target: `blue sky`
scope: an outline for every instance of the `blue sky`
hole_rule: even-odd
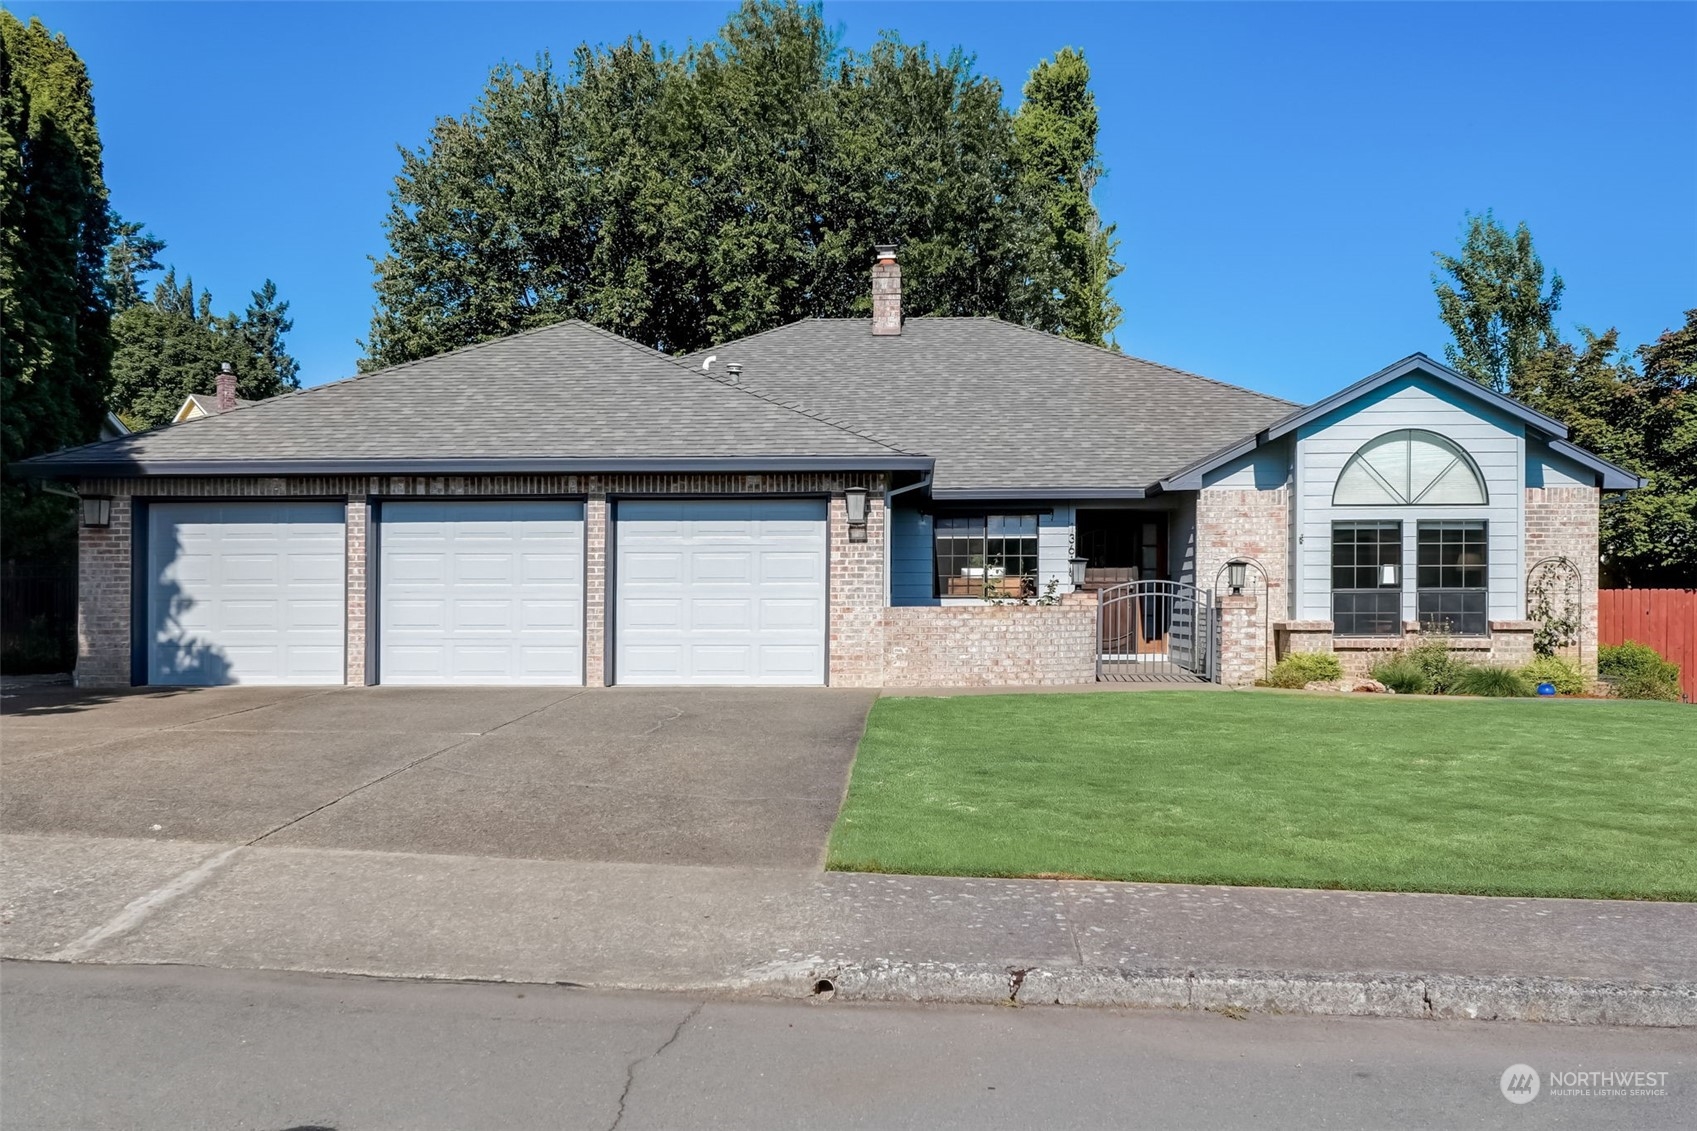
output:
[[[1082,46],[1093,66],[1108,176],[1098,190],[1098,207],[1119,228],[1126,271],[1115,287],[1127,318],[1117,337],[1127,352],[1306,402],[1418,349],[1440,356],[1446,338],[1431,291],[1432,251],[1456,246],[1465,210],[1492,207],[1503,221],[1528,221],[1544,259],[1568,280],[1563,326],[1618,327],[1633,346],[1678,323],[1697,291],[1697,4],[893,4],[829,2],[825,12],[856,48],[892,27],[907,40],[966,47],[1016,102],[1028,70],[1062,45]],[[434,118],[467,110],[494,64],[642,34],[677,44],[713,34],[731,1],[684,4],[69,4],[6,0],[11,10],[66,34],[92,71],[113,206],[168,241],[165,259],[212,291],[217,308],[240,308],[265,276],[275,279],[296,320],[290,343],[309,385],[351,374],[371,315],[371,273],[400,144],[420,144]]]

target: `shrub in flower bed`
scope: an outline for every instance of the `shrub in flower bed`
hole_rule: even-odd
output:
[[[1553,685],[1558,695],[1583,696],[1588,690],[1588,681],[1579,667],[1571,662],[1556,656],[1541,656],[1519,669],[1520,674],[1535,687],[1541,683],[1547,682]]]
[[[1619,645],[1603,645],[1599,652],[1599,674],[1611,687],[1616,698],[1679,701],[1681,697],[1679,682],[1680,666],[1666,660],[1651,647],[1631,640]]]
[[[1343,675],[1341,664],[1337,657],[1330,653],[1295,653],[1285,657],[1276,664],[1265,681],[1268,686],[1283,688],[1303,688],[1308,682],[1340,680]]]

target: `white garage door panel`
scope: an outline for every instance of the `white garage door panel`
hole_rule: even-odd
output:
[[[345,533],[343,504],[334,502],[248,502],[240,503],[163,503],[150,506],[148,521],[148,683],[211,685],[232,683],[335,684],[344,683],[345,589]]]
[[[627,684],[822,684],[825,680],[827,548],[825,503],[821,500],[655,500],[618,503],[616,539],[615,680]]]
[[[583,509],[580,503],[547,501],[435,501],[384,502],[381,509],[380,566],[379,682],[390,684],[579,684],[583,683]]]

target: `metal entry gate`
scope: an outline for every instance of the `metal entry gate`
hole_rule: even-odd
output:
[[[1136,581],[1100,590],[1097,619],[1097,674],[1099,681],[1204,682],[1215,678],[1212,592],[1186,583],[1167,581]]]

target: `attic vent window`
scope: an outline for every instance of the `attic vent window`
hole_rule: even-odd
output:
[[[1488,492],[1477,466],[1461,448],[1438,434],[1416,428],[1388,432],[1363,445],[1346,463],[1337,482],[1332,503],[1343,506],[1482,505],[1488,501]]]

